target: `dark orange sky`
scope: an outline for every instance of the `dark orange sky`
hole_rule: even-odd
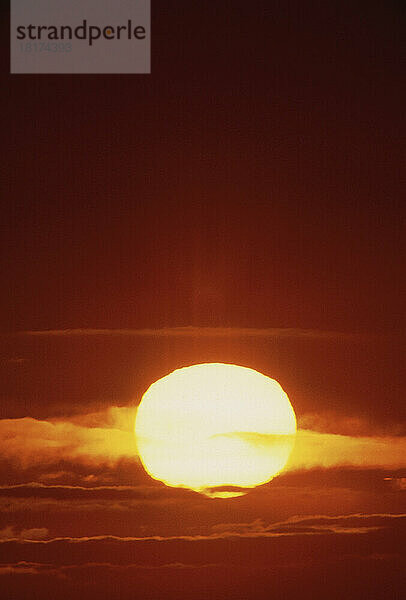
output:
[[[400,2],[192,2],[153,1],[152,75],[8,75],[8,13],[2,8],[2,104],[4,148],[2,162],[0,394],[0,589],[12,600],[27,598],[200,599],[333,598],[394,600],[403,591],[405,505],[404,299],[404,10]],[[131,429],[141,395],[152,382],[182,365],[219,361],[252,367],[280,381],[295,409],[301,434],[291,465],[280,477],[240,498],[214,501],[190,491],[166,487],[146,476],[136,456]]]

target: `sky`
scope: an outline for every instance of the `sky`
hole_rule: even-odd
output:
[[[3,128],[1,250],[2,294],[0,300],[0,588],[8,598],[47,598],[179,599],[346,598],[399,599],[405,583],[406,461],[403,342],[404,254],[404,9],[401,2],[273,2],[201,2],[154,0],[152,24],[152,74],[146,75],[9,75],[8,13],[2,8],[1,78]],[[299,429],[292,457],[282,475],[236,499],[212,499],[187,489],[169,487],[148,477],[138,458],[133,431],[136,408],[149,385],[177,368],[203,362],[224,362],[250,367],[279,381],[295,409]]]

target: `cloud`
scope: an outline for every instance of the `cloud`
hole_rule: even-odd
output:
[[[163,595],[168,600],[181,600],[192,597],[196,600],[211,598],[258,600],[266,600],[271,596],[288,600],[322,598],[327,594],[331,600],[341,600],[345,598],[372,598],[382,600],[397,598],[404,582],[404,563],[398,554],[385,552],[351,553],[335,556],[330,552],[322,554],[316,546],[307,549],[305,554],[296,553],[297,549],[292,546],[292,554],[278,558],[273,555],[269,556],[266,565],[262,559],[255,565],[252,560],[247,564],[245,555],[241,558],[232,564],[228,561],[211,562],[202,560],[198,563],[186,563],[179,561],[157,565],[142,565],[137,563],[115,564],[107,559],[89,562],[55,565],[44,563],[24,561],[4,564],[0,571],[2,588],[5,596],[17,600],[26,600],[28,588],[30,597],[43,600],[65,600],[91,598],[108,598],[112,600],[133,600],[134,596],[156,600],[161,600]],[[253,558],[262,558],[254,551]]]
[[[32,482],[27,484],[7,485],[0,486],[0,498],[28,498],[33,501],[36,498],[41,499],[60,500],[65,503],[72,500],[84,500],[90,502],[93,500],[102,501],[116,501],[125,500],[130,502],[134,500],[159,500],[171,498],[176,495],[179,499],[180,494],[176,492],[174,488],[170,488],[166,486],[148,486],[140,485],[136,486],[120,485],[86,487],[78,485],[46,485],[42,483]],[[191,496],[191,491],[183,490],[184,495]]]
[[[392,488],[392,489],[397,490],[406,491],[406,477],[402,476],[398,477],[385,477],[385,481],[389,482]]]
[[[20,561],[22,562],[11,564],[4,564],[0,566],[0,576],[9,575],[36,575],[44,571],[48,573],[54,573],[57,571],[54,569],[50,569],[47,565],[43,565],[36,563],[28,563],[24,561]]]
[[[333,516],[319,515],[311,515],[303,517],[295,516],[283,521],[266,525],[262,519],[257,519],[250,523],[234,523],[218,524],[212,527],[213,532],[222,536],[261,537],[269,537],[283,535],[305,534],[309,535],[326,534],[330,533],[339,534],[367,533],[374,530],[396,527],[406,528],[406,514],[399,514],[383,513],[381,514],[353,514]]]
[[[23,357],[11,357],[13,358],[4,359],[0,360],[0,363],[17,366],[22,365],[28,361],[28,359]]]
[[[300,430],[297,435],[295,446],[287,468],[290,470],[309,469],[317,467],[329,468],[339,466],[363,467],[370,468],[377,467],[394,468],[401,468],[406,466],[406,437],[357,437]]]
[[[7,526],[0,531],[0,542],[9,541],[34,541],[43,540],[49,537],[49,532],[47,528],[39,528],[23,529],[18,533],[13,526]]]
[[[24,336],[47,337],[103,336],[150,337],[247,337],[270,338],[290,338],[319,339],[348,339],[355,340],[370,339],[371,335],[350,332],[328,331],[299,328],[260,328],[238,327],[207,327],[185,326],[179,327],[128,329],[79,328],[55,330],[35,330],[18,332],[17,335]]]
[[[217,437],[225,437],[240,440],[249,446],[260,448],[265,452],[271,452],[275,445],[285,444],[289,446],[294,438],[294,445],[290,460],[286,468],[287,470],[312,469],[319,467],[328,468],[340,466],[359,467],[384,467],[393,469],[406,467],[406,437],[363,436],[357,437],[303,430],[299,430],[295,436],[264,434],[253,432],[235,432],[223,434],[217,434]]]
[[[110,425],[91,426],[80,425],[80,418],[71,421],[63,420],[41,420],[28,417],[17,419],[8,419],[0,420],[0,439],[2,447],[2,458],[12,462],[25,469],[34,464],[51,465],[62,459],[95,464],[100,463],[113,464],[124,457],[136,459],[137,454],[134,433],[120,424],[115,422],[114,410],[105,414],[105,420],[110,419]],[[124,410],[130,426],[129,411]]]
[[[105,411],[76,416],[69,419],[41,420],[27,417],[18,419],[8,419],[0,420],[0,441],[2,449],[2,459],[21,470],[37,467],[41,467],[41,477],[60,471],[61,462],[79,465],[91,465],[94,470],[104,465],[112,467],[122,460],[138,462],[136,444],[133,428],[136,411],[135,407],[112,407]],[[297,433],[294,449],[286,469],[292,471],[320,468],[329,468],[341,466],[354,467],[400,469],[406,466],[406,438],[397,436],[352,436],[303,430]],[[227,435],[240,436],[247,445],[259,445],[265,452],[268,442],[271,447],[275,442],[274,437],[248,432],[241,432]],[[86,474],[92,478],[88,482],[99,481],[97,473]],[[99,482],[103,483],[102,474]]]
[[[123,570],[137,570],[172,569],[176,570],[187,569],[198,569],[215,567],[220,565],[214,563],[200,564],[190,564],[178,562],[156,566],[152,566],[135,563],[123,565],[119,565],[109,562],[88,562],[81,565],[73,565],[61,566],[57,569],[53,568],[52,565],[39,563],[30,563],[22,560],[21,562],[0,566],[0,574],[36,574],[45,573],[49,574],[58,572],[62,573],[71,571],[78,568],[85,569],[113,569],[118,571]]]
[[[40,541],[12,540],[0,542],[0,584],[8,597],[25,599],[28,588],[35,598],[71,598],[73,592],[79,597],[97,597],[130,600],[135,595],[158,600],[164,592],[168,600],[191,597],[201,600],[206,597],[221,598],[243,597],[248,599],[265,600],[272,589],[275,596],[288,599],[323,597],[328,581],[328,596],[334,600],[341,600],[351,590],[351,597],[362,598],[372,597],[382,600],[396,597],[404,572],[405,563],[401,556],[405,537],[405,515],[381,514],[353,514],[333,516],[317,515],[305,518],[297,517],[269,525],[259,520],[248,523],[225,524],[214,527],[212,533],[206,536],[136,537],[101,536],[54,538]]]
[[[103,535],[49,538],[49,533],[47,528],[25,529],[17,534],[12,526],[8,526],[0,532],[0,542],[18,541],[24,543],[51,544],[66,541],[79,544],[90,542],[108,541],[113,543],[140,542],[172,542],[177,541],[198,542],[212,540],[239,538],[276,538],[297,535],[360,534],[364,534],[381,529],[406,530],[406,514],[399,514],[384,513],[380,514],[353,514],[333,516],[319,515],[313,515],[302,517],[292,517],[286,520],[266,525],[262,519],[257,519],[250,523],[229,523],[213,525],[210,533],[206,534],[164,536],[160,535],[132,536]]]
[[[14,528],[7,528],[6,534],[0,545],[4,548],[17,548],[22,545],[28,550],[27,555],[34,554],[45,556],[48,552],[46,548],[59,548],[68,544],[75,556],[82,556],[87,563],[88,557],[86,546],[95,550],[94,556],[99,556],[98,549],[103,550],[103,544],[116,551],[111,555],[124,560],[118,560],[117,564],[128,564],[132,554],[127,555],[125,548],[139,549],[136,553],[140,560],[140,564],[162,564],[163,559],[170,557],[164,564],[172,564],[179,561],[176,552],[179,547],[190,551],[190,555],[186,551],[186,564],[193,563],[193,556],[197,547],[208,542],[213,549],[217,543],[223,544],[229,540],[239,540],[250,547],[254,540],[277,547],[286,538],[284,544],[291,544],[288,538],[295,537],[298,543],[306,544],[304,539],[309,537],[326,538],[333,534],[338,545],[338,537],[358,539],[367,535],[383,540],[382,534],[390,533],[402,537],[406,529],[406,514],[388,514],[353,514],[332,516],[318,515],[303,517],[294,517],[278,522],[266,525],[259,518],[251,523],[228,523],[215,525],[209,534],[160,536],[162,535],[135,536],[98,535],[75,537],[68,536],[46,539],[48,532],[44,530],[44,538],[30,539],[22,536],[12,537],[8,535]],[[155,543],[170,550],[168,556],[154,550]],[[151,563],[147,556],[156,559]],[[225,555],[222,560],[228,560]]]

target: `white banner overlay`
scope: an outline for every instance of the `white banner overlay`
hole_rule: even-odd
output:
[[[150,73],[151,40],[150,35],[150,0],[34,0],[11,0],[10,54],[11,60],[10,69],[11,73],[68,73],[72,74],[123,73]]]

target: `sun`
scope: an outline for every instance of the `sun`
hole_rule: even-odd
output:
[[[215,497],[227,497],[240,495],[245,492],[239,488],[251,488],[268,482],[285,467],[294,444],[296,429],[296,417],[288,397],[278,382],[250,368],[231,364],[204,363],[178,369],[152,384],[145,393],[137,410],[135,425],[136,444],[141,462],[149,475],[169,486],[184,487]]]

